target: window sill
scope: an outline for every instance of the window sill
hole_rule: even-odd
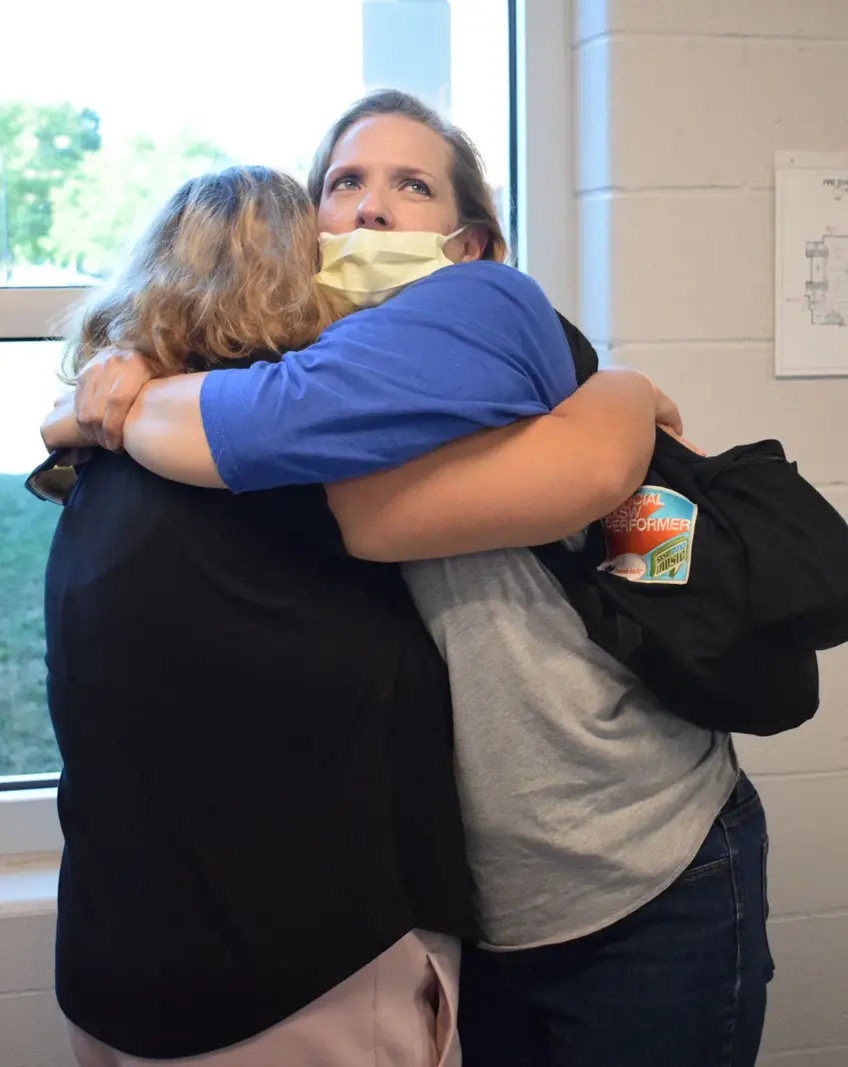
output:
[[[55,788],[31,788],[0,792],[0,857],[17,857],[25,854],[38,855],[60,852],[64,844],[58,818]]]
[[[56,852],[0,856],[0,919],[17,916],[55,913],[59,870],[61,854]]]

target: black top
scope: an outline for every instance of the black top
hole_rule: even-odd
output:
[[[153,476],[124,455],[99,453],[86,464],[57,528],[46,576],[46,622],[49,705],[64,763],[58,804],[66,842],[60,881],[56,984],[61,1009],[80,1029],[132,1056],[181,1058],[227,1047],[274,1025],[336,985],[416,927],[467,937],[476,933],[452,763],[449,692],[445,667],[423,628],[397,569],[355,561],[346,555],[321,486],[300,487],[240,496],[179,485]]]

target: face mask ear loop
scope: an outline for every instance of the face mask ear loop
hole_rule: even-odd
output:
[[[444,245],[450,241],[467,230],[470,224],[464,224],[457,229],[444,237]]]

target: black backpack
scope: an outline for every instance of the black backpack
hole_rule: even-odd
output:
[[[848,523],[798,472],[776,440],[738,446],[716,457],[700,457],[659,429],[654,454],[642,489],[612,515],[590,527],[584,548],[574,553],[561,542],[532,549],[559,581],[583,620],[590,638],[627,666],[677,715],[702,727],[768,736],[797,726],[813,716],[819,705],[817,651],[848,641]],[[597,355],[585,337],[563,318],[580,384],[597,370]]]

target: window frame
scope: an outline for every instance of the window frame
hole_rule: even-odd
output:
[[[512,211],[510,229],[517,265],[540,283],[551,301],[566,316],[573,312],[576,300],[575,267],[574,184],[572,160],[572,65],[571,22],[572,0],[509,0],[510,34],[510,115]],[[56,810],[58,774],[22,776],[0,781],[0,856],[60,851],[63,841]],[[59,322],[84,290],[78,287],[44,289],[0,289],[0,341],[31,341],[56,339]]]
[[[577,249],[574,163],[572,10],[574,0],[511,0],[514,48],[511,129],[515,144],[513,156],[516,170],[511,179],[516,206],[517,240],[515,247],[517,265],[538,281],[558,311],[570,318],[576,311],[577,292],[576,275]]]
[[[0,784],[0,857],[36,853],[52,853],[61,851],[64,842],[58,819],[56,799],[58,774],[41,775],[21,775]]]
[[[0,341],[27,341],[54,340],[58,338],[62,320],[70,308],[87,290],[83,287],[58,287],[54,288],[0,288]]]

